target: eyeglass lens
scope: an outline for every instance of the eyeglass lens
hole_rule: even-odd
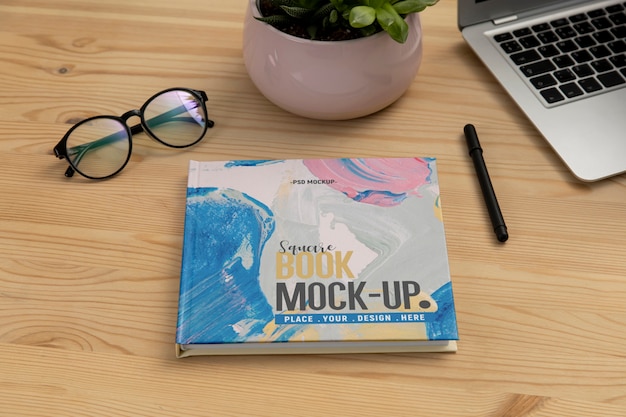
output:
[[[130,157],[131,142],[130,137],[130,130],[121,118],[101,116],[86,120],[75,126],[67,138],[66,148],[69,160],[72,166],[83,175],[93,178],[103,178],[113,175],[123,168]],[[202,138],[207,128],[207,114],[203,101],[190,92],[183,90],[170,90],[156,96],[147,102],[141,109],[142,124],[149,134],[166,145],[174,147],[184,147],[192,145]]]
[[[69,160],[83,175],[94,178],[103,178],[117,172],[125,165],[130,153],[130,143],[128,129],[125,124],[115,118],[103,117],[98,117],[86,121],[76,126],[67,140],[67,148]]]
[[[143,110],[145,124],[149,131],[154,137],[170,146],[181,147],[191,145],[200,139],[206,131],[206,114],[201,100],[188,92],[181,90],[173,90],[157,96],[146,104]]]

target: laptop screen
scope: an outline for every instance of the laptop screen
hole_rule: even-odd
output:
[[[467,26],[486,21],[500,19],[504,17],[515,15],[531,10],[540,8],[545,9],[553,8],[556,6],[569,6],[585,2],[582,0],[458,0],[458,20],[459,28],[462,29]]]

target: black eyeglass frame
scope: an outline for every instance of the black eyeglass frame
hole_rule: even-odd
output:
[[[72,177],[76,171],[81,175],[89,179],[106,179],[114,176],[124,169],[131,157],[133,144],[132,140],[132,136],[139,133],[144,132],[151,138],[164,145],[173,148],[186,148],[195,145],[203,139],[208,129],[214,126],[214,121],[208,118],[208,112],[206,104],[208,97],[204,91],[185,88],[170,88],[159,92],[150,97],[139,109],[131,110],[120,116],[106,115],[100,115],[88,118],[73,125],[53,149],[55,156],[60,159],[64,159],[68,162],[69,166],[65,172],[65,177]],[[75,130],[77,128],[85,123],[99,119],[110,119],[121,123],[125,128],[129,143],[128,153],[125,161],[116,171],[108,175],[101,177],[96,177],[88,175],[83,172],[74,164],[69,156],[67,145],[68,139]],[[205,122],[203,130],[198,139],[189,144],[179,145],[170,144],[160,139],[150,129],[145,118],[145,110],[156,98],[171,91],[182,91],[191,95],[201,104]],[[140,123],[133,126],[128,126],[128,119],[134,116],[140,117]],[[106,138],[93,141],[106,140]]]

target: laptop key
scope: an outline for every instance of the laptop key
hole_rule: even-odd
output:
[[[626,41],[620,40],[618,40],[613,42],[610,42],[606,45],[616,54],[626,52]]]
[[[561,26],[563,27],[558,27],[555,32],[562,39],[566,39],[571,38],[577,35],[577,33],[572,27],[568,26]]]
[[[565,41],[560,41],[555,44],[559,49],[562,53],[566,53],[571,52],[578,49],[578,46],[571,40],[563,40]]]
[[[515,37],[520,37],[527,36],[532,34],[532,31],[528,28],[521,28],[523,29],[518,29],[514,31],[513,30],[513,35],[517,36]]]
[[[550,24],[554,27],[559,27],[567,25],[568,23],[567,19],[561,18],[562,19],[557,19],[553,21],[550,22]]]
[[[612,21],[614,25],[619,25],[626,24],[626,14],[624,13],[616,13],[609,16],[610,20]]]
[[[565,100],[565,97],[561,94],[557,88],[549,88],[541,91],[540,92],[540,93],[545,100],[550,104]]]
[[[620,25],[622,26],[615,27],[610,29],[611,33],[617,38],[620,39],[626,39],[626,25]]]
[[[553,45],[546,45],[542,46],[537,49],[540,54],[544,57],[547,58],[555,56],[560,54],[559,50]]]
[[[582,78],[590,76],[594,74],[594,72],[591,67],[587,64],[583,64],[572,67],[573,72],[579,77]]]
[[[551,61],[547,60],[541,60],[543,61],[536,62],[526,65],[520,67],[521,72],[528,77],[530,77],[543,74],[547,72],[550,72],[556,69],[555,65]]]
[[[518,39],[519,43],[525,48],[527,49],[534,48],[540,45],[540,43],[538,39],[534,36],[530,35],[530,36],[523,37]]]
[[[594,31],[595,29],[589,22],[585,21],[582,22],[574,24],[574,28],[579,34],[583,35]]]
[[[553,86],[557,84],[557,82],[555,78],[550,74],[546,74],[536,77],[530,79],[531,84],[532,83],[535,88],[540,89]]]
[[[574,82],[570,83],[564,84],[559,87],[561,91],[565,94],[565,96],[569,98],[573,98],[581,95],[584,93],[582,89],[576,84]]]
[[[602,9],[598,9],[590,11],[587,13],[589,17],[594,18],[606,15],[606,12]]]
[[[562,69],[564,70],[554,71],[553,75],[559,82],[564,83],[570,81],[577,79],[576,78],[575,74],[569,69]]]
[[[598,29],[601,30],[609,28],[613,26],[609,19],[605,18],[606,17],[602,17],[600,18],[594,19],[590,22]]]
[[[541,57],[536,51],[531,49],[532,50],[528,50],[512,54],[510,57],[517,66],[522,65],[530,63],[541,59]]]
[[[559,40],[558,36],[553,32],[551,31],[544,31],[546,32],[541,32],[537,34],[537,36],[542,43],[547,44],[555,42]]]
[[[592,77],[588,77],[590,78],[586,78],[579,81],[579,85],[588,93],[591,93],[602,89],[603,88],[601,84]]]
[[[593,59],[592,55],[588,52],[584,50],[580,50],[582,51],[576,51],[571,54],[572,58],[578,63],[584,63],[593,60]]]
[[[609,71],[613,70],[613,67],[609,61],[605,59],[600,59],[602,60],[598,60],[591,63],[591,67],[598,73],[606,72]]]
[[[566,55],[561,55],[553,58],[553,62],[560,68],[565,68],[571,66],[575,64],[575,62],[570,56]]]
[[[576,23],[581,22],[587,20],[587,16],[586,15],[581,13],[582,14],[577,14],[569,17],[569,19],[572,23]]]
[[[612,55],[612,53],[606,46],[602,45],[597,45],[599,46],[594,46],[589,49],[589,52],[596,58],[603,58]]]
[[[587,35],[586,35],[575,38],[576,43],[582,48],[587,48],[595,45],[596,43],[591,36]]]
[[[516,52],[523,50],[522,49],[521,45],[516,41],[512,40],[514,41],[507,41],[500,44],[500,45],[504,51],[508,54],[510,54]]]
[[[543,23],[539,24],[532,26],[532,30],[537,33],[537,32],[541,32],[550,29],[550,26],[546,23]]]
[[[609,58],[610,62],[617,68],[626,67],[626,54],[620,54]]]
[[[507,32],[508,33],[504,33],[500,34],[494,36],[494,40],[499,43],[505,41],[513,39],[513,38],[512,34]]]
[[[604,73],[597,76],[598,80],[607,88],[626,83],[626,80],[622,77],[620,75],[617,71],[613,71],[608,73]]]
[[[615,38],[611,33],[610,31],[606,30],[602,31],[600,31],[595,33],[592,35],[596,42],[600,43],[601,44],[607,43],[614,40]]]

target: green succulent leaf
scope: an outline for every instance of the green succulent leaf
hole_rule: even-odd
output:
[[[376,19],[377,14],[375,9],[371,7],[367,6],[358,6],[351,9],[349,16],[349,22],[352,27],[357,28],[362,28],[370,25],[374,23]]]
[[[359,31],[363,37],[371,36],[377,32],[377,27],[376,29],[375,25],[372,25],[359,29]]]
[[[365,0],[365,5],[369,6],[374,9],[379,9],[379,8],[383,7],[384,4],[388,2],[388,0]]]
[[[311,10],[313,9],[317,9],[322,1],[323,0],[299,0],[298,2],[301,7],[306,8]]]
[[[317,9],[312,16],[313,21],[314,20],[322,20],[326,18],[330,18],[331,15],[334,11],[336,14],[336,10],[332,3],[327,3],[327,4]]]
[[[430,6],[436,4],[438,0],[401,0],[393,3],[393,7],[398,14],[405,15],[420,12]]]
[[[271,3],[276,6],[279,7],[281,6],[298,7],[300,6],[300,3],[296,0],[272,0]]]
[[[288,15],[297,19],[302,19],[308,16],[311,12],[311,10],[306,8],[301,7],[281,6],[281,10],[282,8],[287,14]]]
[[[392,5],[387,3],[381,8],[376,10],[376,18],[381,27],[396,41],[400,43],[404,43],[408,36],[408,25],[400,15],[396,11]]]
[[[259,17],[255,17],[256,20],[263,22],[275,27],[286,24],[290,23],[292,21],[288,16],[284,15],[271,15],[273,16]]]
[[[330,0],[330,3],[334,6],[337,11],[342,13],[347,10],[349,6],[348,7],[345,3],[344,5],[344,0]]]
[[[329,16],[329,22],[333,24],[338,22],[339,16],[337,10],[332,10]]]

